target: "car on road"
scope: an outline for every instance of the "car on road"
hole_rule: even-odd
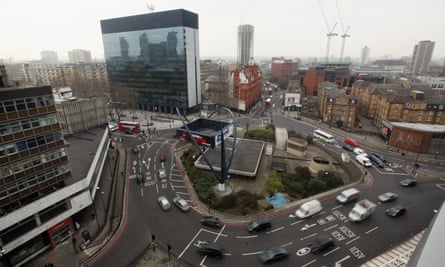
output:
[[[356,156],[356,161],[362,165],[366,167],[372,167],[372,163],[371,162],[367,156],[367,154],[360,154]]]
[[[216,228],[220,228],[222,225],[221,221],[217,217],[209,215],[210,216],[204,216],[204,217],[200,219],[200,223],[206,226],[208,226]]]
[[[377,197],[378,201],[382,202],[383,203],[384,203],[396,200],[398,197],[398,195],[392,192],[386,192],[382,194],[381,194]]]
[[[138,154],[140,151],[140,149],[136,146],[132,148],[132,152],[135,154]]]
[[[275,247],[264,251],[259,255],[259,259],[261,263],[268,263],[280,260],[285,258],[289,256],[289,253],[287,249],[282,247]]]
[[[250,232],[257,232],[261,231],[270,230],[271,228],[271,222],[265,219],[258,219],[248,224],[247,229]]]
[[[353,152],[354,147],[348,144],[344,144],[343,143],[342,148],[348,151]]]
[[[218,258],[223,256],[224,254],[224,247],[222,244],[214,242],[201,241],[197,244],[198,250],[198,252],[203,255],[206,255],[212,257]]]
[[[166,160],[166,155],[165,154],[161,154],[159,157],[160,162],[165,162]]]
[[[164,168],[160,168],[159,171],[159,178],[162,179],[166,178],[167,174],[166,175],[166,170]]]
[[[185,200],[180,197],[175,197],[173,200],[173,202],[180,210],[184,212],[188,212],[191,208],[191,207],[186,200]]]
[[[358,147],[354,147],[356,148],[353,148],[353,153],[355,153],[357,155],[366,154],[366,152],[362,149]]]
[[[414,178],[411,177],[404,179],[399,182],[400,185],[405,187],[409,187],[414,186],[417,184],[417,180]]]
[[[323,251],[331,249],[335,247],[335,244],[333,240],[330,236],[325,235],[321,235],[313,240],[312,243],[309,243],[308,246],[311,250],[312,253],[317,254],[323,252]]]
[[[370,154],[378,158],[384,163],[386,163],[386,159],[383,157],[384,156],[380,154],[375,152],[373,152]]]
[[[406,212],[406,208],[405,208],[400,205],[395,205],[385,211],[386,214],[391,217],[397,217],[405,214]]]
[[[169,200],[164,196],[160,196],[158,199],[158,202],[160,206],[163,210],[169,210],[171,207]]]
[[[380,168],[384,168],[385,166],[384,162],[378,157],[373,154],[375,153],[372,153],[372,154],[368,156],[368,157],[372,163],[376,165],[376,166]]]

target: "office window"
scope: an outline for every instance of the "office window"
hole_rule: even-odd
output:
[[[4,103],[6,110],[6,112],[12,112],[16,111],[14,101],[5,101]]]
[[[23,99],[16,99],[15,102],[16,102],[16,106],[17,110],[26,110],[25,100]]]
[[[32,109],[36,107],[35,99],[33,98],[26,98],[25,101],[28,109]]]

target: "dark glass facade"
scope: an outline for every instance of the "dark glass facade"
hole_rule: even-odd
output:
[[[174,112],[176,107],[187,111],[201,103],[200,90],[198,32],[198,20],[197,15],[184,10],[169,11],[101,21],[103,40],[109,80],[121,85],[119,94],[130,94],[134,103],[127,103],[132,107],[145,110],[167,112]]]

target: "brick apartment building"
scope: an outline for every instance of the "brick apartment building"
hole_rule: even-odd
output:
[[[298,73],[298,62],[294,60],[290,59],[285,59],[282,57],[274,57],[272,58],[271,69],[271,80],[279,84],[287,85],[290,80],[295,77]]]

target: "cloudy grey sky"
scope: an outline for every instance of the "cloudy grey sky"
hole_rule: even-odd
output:
[[[282,56],[287,57],[325,57],[328,27],[325,22],[319,2],[323,8],[329,27],[337,23],[334,32],[342,35],[348,26],[351,37],[346,40],[344,56],[358,58],[362,47],[369,46],[371,58],[411,56],[414,45],[421,40],[436,41],[433,58],[445,58],[445,35],[443,29],[443,13],[445,9],[445,1],[441,0],[150,0],[0,0],[0,33],[0,58],[17,60],[26,59],[40,59],[40,50],[52,50],[57,52],[60,59],[66,59],[68,50],[79,49],[89,50],[94,58],[103,58],[103,47],[99,20],[148,13],[147,3],[155,7],[154,12],[182,8],[199,14],[200,53],[202,57],[236,57],[237,28],[238,24],[251,24],[255,27],[254,42],[254,57]],[[340,53],[342,38],[332,37],[330,55],[338,57]]]

